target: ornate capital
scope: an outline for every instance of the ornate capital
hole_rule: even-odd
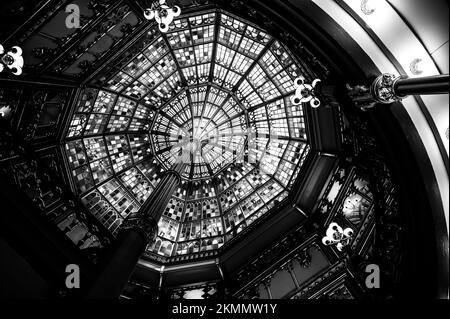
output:
[[[398,77],[392,74],[386,74],[381,75],[375,79],[370,88],[366,86],[362,85],[350,86],[352,85],[347,84],[348,95],[350,96],[355,103],[361,110],[366,111],[375,107],[377,103],[385,104],[389,104],[402,101],[403,97],[398,95],[395,90],[395,88],[397,81],[403,78],[402,76]]]
[[[301,267],[305,269],[310,268],[312,263],[312,258],[308,252],[306,251],[308,250],[304,250],[300,252],[297,258]]]
[[[175,176],[177,180],[177,181],[179,185],[182,181],[182,178],[180,173],[175,170],[171,169],[172,170],[168,170],[162,174],[164,175],[162,176]]]
[[[379,76],[373,83],[371,87],[371,92],[376,101],[383,104],[389,104],[401,101],[402,97],[398,96],[395,91],[395,83],[403,77],[398,77],[392,74],[387,74],[387,73]]]
[[[366,111],[376,106],[376,102],[372,95],[369,87],[362,85],[357,85],[353,86],[349,84],[347,84],[347,89],[349,97],[351,98],[358,108],[359,107],[362,111]]]
[[[149,244],[155,241],[158,233],[158,225],[157,221],[153,218],[144,214],[136,214],[125,219],[121,226],[120,232],[122,233],[126,231],[137,231],[146,239]]]
[[[177,163],[177,164],[172,167],[172,168],[168,170],[163,173],[163,176],[175,176],[177,180],[177,181],[179,185],[182,181],[182,177],[181,175],[185,166],[185,164],[183,163]]]

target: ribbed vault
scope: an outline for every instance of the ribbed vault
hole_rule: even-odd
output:
[[[301,76],[311,81],[315,74],[291,53],[283,44],[252,24],[220,11],[210,11],[180,18],[176,20],[167,34],[160,34],[155,25],[148,30],[153,39],[120,68],[96,76],[101,79],[102,87],[91,86],[84,90],[79,99],[66,139],[66,152],[76,186],[85,203],[98,218],[114,233],[129,214],[138,210],[158,184],[161,174],[179,161],[186,163],[182,184],[174,194],[159,223],[159,238],[150,250],[166,257],[214,251],[285,199],[310,151],[303,107],[291,104],[295,79]]]

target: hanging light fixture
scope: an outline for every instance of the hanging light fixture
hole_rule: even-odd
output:
[[[144,17],[148,20],[155,19],[159,26],[160,31],[164,33],[168,32],[170,24],[173,22],[174,18],[180,16],[181,10],[179,6],[170,6],[167,4],[167,0],[156,0],[152,3],[151,8],[146,9],[144,12]]]
[[[348,246],[350,243],[354,233],[352,229],[348,228],[344,229],[336,223],[331,223],[326,233],[326,237],[323,238],[322,241],[323,244],[329,246],[335,245],[338,250],[342,251],[344,247]]]
[[[322,81],[319,79],[314,80],[312,84],[305,84],[305,78],[299,77],[294,81],[295,93],[291,100],[292,103],[297,106],[303,103],[310,103],[311,107],[318,108],[321,104],[321,103],[317,96],[317,91],[318,85]]]
[[[0,73],[7,69],[8,69],[15,75],[22,75],[22,69],[24,65],[24,60],[22,56],[22,49],[17,46],[12,47],[11,51],[6,51],[0,43]]]

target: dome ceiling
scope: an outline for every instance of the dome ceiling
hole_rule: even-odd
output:
[[[303,106],[293,106],[290,98],[295,89],[294,80],[302,75],[310,84],[316,75],[280,42],[253,25],[221,11],[210,11],[187,16],[182,16],[172,24],[168,34],[161,34],[155,24],[146,32],[152,39],[124,64],[115,63],[80,94],[66,138],[65,148],[74,183],[84,202],[97,218],[114,233],[129,213],[138,211],[160,181],[160,175],[181,160],[188,164],[182,174],[183,182],[174,194],[159,223],[159,238],[149,251],[166,257],[213,253],[251,224],[285,199],[311,150]]]

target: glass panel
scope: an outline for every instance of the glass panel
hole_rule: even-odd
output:
[[[293,55],[285,45],[274,39],[264,31],[230,14],[212,11],[175,19],[167,35],[167,41],[159,35],[155,24],[157,37],[150,42],[143,42],[127,51],[131,55],[121,57],[112,63],[115,68],[110,68],[98,77],[104,79],[105,89],[87,88],[83,90],[76,104],[66,137],[65,152],[73,180],[79,192],[87,195],[82,199],[96,217],[116,235],[123,218],[142,207],[162,180],[163,173],[176,163],[181,152],[189,160],[182,173],[182,182],[171,197],[160,221],[157,241],[147,248],[149,252],[167,257],[206,252],[217,249],[284,200],[300,175],[302,167],[311,149],[307,142],[307,127],[303,105],[293,106],[289,99],[294,91],[294,79],[302,75],[310,82],[315,76],[314,71]],[[355,179],[354,184],[347,195],[349,202],[360,195],[362,204],[371,203],[371,196],[362,177]],[[345,206],[342,212],[348,220],[356,225],[363,219],[344,212]]]

